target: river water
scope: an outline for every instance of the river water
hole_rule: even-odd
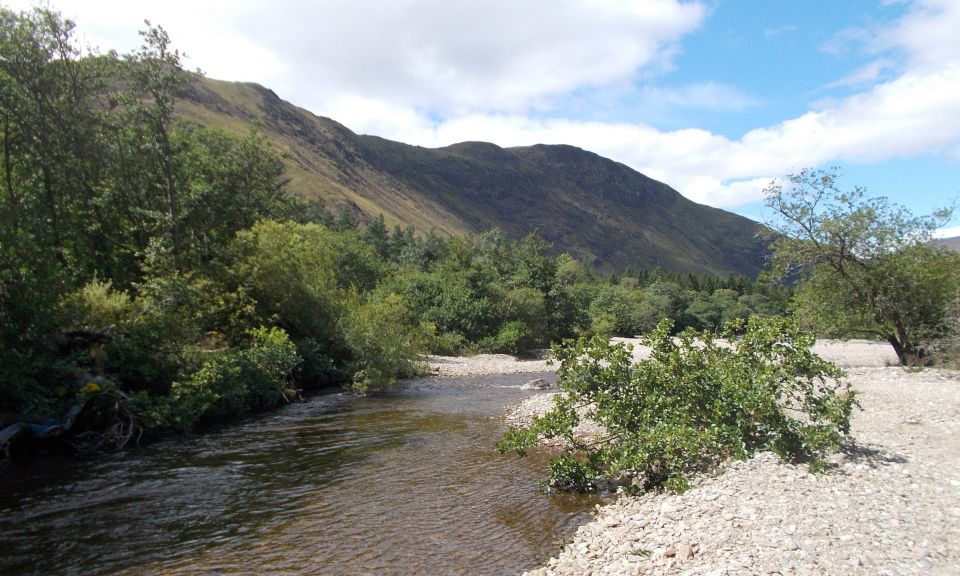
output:
[[[6,471],[0,487],[0,574],[515,574],[543,563],[587,518],[596,499],[580,496],[543,494],[535,485],[547,472],[543,458],[495,454],[493,447],[505,427],[499,417],[506,406],[531,394],[518,387],[536,374],[412,381],[385,398],[356,398],[340,394],[322,396],[198,436],[157,443],[138,449],[85,461],[46,460]]]

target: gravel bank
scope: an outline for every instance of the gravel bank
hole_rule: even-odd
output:
[[[500,354],[483,354],[474,356],[456,357],[429,355],[424,358],[432,375],[451,377],[490,374],[522,373],[527,372],[553,372],[555,368],[547,365],[546,360],[522,360],[510,355]]]
[[[529,574],[711,574],[960,574],[960,373],[932,370],[913,372],[885,365],[896,359],[887,346],[866,342],[819,342],[816,351],[845,367],[865,409],[855,413],[853,423],[854,442],[832,458],[833,466],[826,474],[810,474],[805,467],[781,463],[773,454],[761,454],[747,462],[730,462],[714,475],[696,480],[692,489],[682,495],[658,494],[620,498],[617,502],[597,509],[595,521],[581,527],[563,551],[545,566]],[[518,423],[550,405],[550,394],[534,396],[508,416]]]

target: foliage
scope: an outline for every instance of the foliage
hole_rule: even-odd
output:
[[[237,264],[234,271],[241,284],[249,287],[263,323],[272,323],[285,329],[297,345],[304,360],[304,373],[315,380],[323,380],[340,376],[350,352],[344,338],[342,319],[350,313],[351,302],[350,297],[354,290],[371,291],[381,273],[380,261],[370,246],[360,241],[357,231],[334,231],[317,224],[300,224],[288,222],[263,221],[238,235],[236,244]],[[337,365],[337,358],[345,361]]]
[[[242,348],[231,348],[210,353],[198,370],[186,377],[173,383],[169,396],[154,398],[142,393],[137,399],[137,412],[147,434],[154,435],[169,430],[182,432],[193,430],[199,423],[275,406],[290,401],[297,394],[290,384],[290,379],[300,360],[295,347],[284,332],[277,328],[261,328],[250,331],[251,344]]]
[[[837,171],[806,170],[790,177],[789,189],[774,182],[766,191],[768,204],[781,218],[773,226],[780,235],[774,243],[774,274],[781,277],[800,272],[802,279],[793,308],[807,324],[825,334],[842,337],[857,336],[880,337],[890,343],[903,364],[915,361],[925,355],[920,343],[941,331],[946,305],[954,299],[960,286],[960,256],[945,249],[934,248],[928,244],[933,231],[948,219],[951,211],[940,211],[928,217],[915,217],[903,208],[891,205],[883,198],[867,198],[862,187],[844,193],[837,186]]]
[[[924,348],[930,351],[933,362],[939,365],[955,369],[960,365],[960,293],[956,298],[946,306],[942,331],[936,336],[923,344]]]
[[[410,377],[422,372],[418,359],[425,348],[427,333],[424,326],[420,325],[415,315],[411,313],[402,297],[392,294],[381,301],[369,301],[353,307],[342,323],[346,342],[353,355],[353,390],[362,393],[383,392],[396,384],[398,377]]]
[[[795,323],[782,317],[732,322],[725,330],[724,337],[746,330],[732,347],[714,340],[710,333],[686,330],[675,339],[670,337],[670,321],[663,321],[644,343],[652,347],[651,358],[633,364],[629,347],[608,344],[604,339],[581,339],[553,349],[553,356],[560,364],[558,385],[564,393],[556,396],[553,410],[537,418],[525,429],[510,428],[497,448],[501,451],[513,449],[522,454],[542,438],[563,438],[566,448],[551,464],[552,485],[587,491],[623,473],[636,474],[636,485],[648,489],[661,485],[681,490],[690,474],[730,457],[742,459],[761,449],[770,449],[786,459],[816,461],[840,445],[849,431],[850,417],[855,404],[854,393],[840,379],[843,371],[812,353],[813,335],[800,330]],[[598,422],[605,430],[601,436],[587,440],[574,436],[574,429],[584,416]]]
[[[124,292],[114,290],[111,281],[100,281],[95,279],[64,298],[62,305],[64,310],[66,325],[74,327],[95,333],[107,333],[128,322],[133,314],[133,303],[130,295]]]
[[[140,49],[130,54],[85,55],[74,37],[74,23],[45,8],[19,13],[0,8],[0,412],[40,422],[63,413],[92,379],[133,398],[131,408],[148,432],[187,431],[205,422],[271,406],[291,398],[292,387],[352,383],[359,389],[380,390],[417,370],[417,355],[426,350],[451,353],[489,351],[517,353],[591,331],[628,335],[652,329],[664,315],[678,319],[677,330],[701,317],[685,312],[692,301],[721,289],[732,291],[719,305],[724,310],[748,298],[750,309],[777,310],[769,294],[752,282],[642,270],[607,279],[597,278],[585,264],[555,250],[535,232],[515,241],[496,228],[470,238],[448,238],[395,224],[389,233],[386,220],[341,204],[336,219],[322,202],[289,195],[280,154],[256,128],[239,135],[184,122],[183,99],[206,85],[199,75],[185,70],[181,56],[162,27],[147,25]]]

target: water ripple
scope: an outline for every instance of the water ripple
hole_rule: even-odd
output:
[[[530,376],[513,375],[499,378],[420,381],[385,399],[353,399],[343,395],[319,398],[203,436],[151,446],[129,455],[101,459],[88,466],[76,466],[73,480],[49,480],[35,491],[20,485],[0,505],[0,546],[15,551],[0,558],[0,573],[84,573],[389,574],[448,573],[494,574],[515,573],[536,565],[557,551],[557,544],[587,517],[592,501],[582,498],[547,496],[536,491],[535,481],[545,473],[544,461],[496,455],[491,448],[502,431],[500,421],[489,417],[528,394],[517,387]]]

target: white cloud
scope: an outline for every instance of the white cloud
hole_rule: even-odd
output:
[[[289,0],[243,11],[244,29],[260,44],[272,46],[296,69],[307,71],[301,79],[309,100],[321,106],[331,94],[360,95],[418,109],[429,109],[447,114],[474,111],[514,111],[546,107],[552,99],[586,87],[602,87],[632,77],[644,68],[653,69],[667,65],[674,43],[700,25],[706,11],[699,3],[680,3],[674,0],[647,0],[640,2],[621,0],[497,1],[401,0],[335,1],[312,3]]]
[[[845,86],[860,87],[871,84],[880,79],[884,72],[895,67],[895,63],[892,59],[882,58],[873,61],[841,79],[827,84],[826,88],[832,88]]]
[[[950,227],[942,228],[934,232],[934,237],[939,238],[949,238],[956,237],[960,236],[960,226]]]
[[[880,33],[878,37],[883,47],[899,49],[905,51],[910,61],[910,68],[915,71],[935,71],[944,63],[956,62],[960,56],[960,4],[955,0],[917,0],[911,4],[911,10],[893,27]]]
[[[565,89],[546,81],[546,87],[517,98],[502,92],[485,104],[452,88],[454,97],[468,108],[437,117],[426,112],[435,102],[421,108],[410,104],[406,98],[327,98],[329,113],[355,130],[426,146],[442,146],[465,140],[485,140],[508,146],[553,143],[572,144],[620,161],[654,178],[669,183],[691,199],[719,207],[733,207],[761,199],[763,190],[774,178],[810,166],[834,162],[873,162],[928,153],[955,154],[960,147],[960,124],[949,120],[960,116],[960,35],[950,35],[950,30],[960,29],[960,5],[945,1],[925,0],[912,5],[903,18],[885,31],[848,31],[845,39],[865,45],[878,55],[871,65],[835,83],[861,89],[858,93],[824,103],[819,109],[770,126],[753,129],[739,139],[731,139],[698,129],[663,131],[641,124],[590,121],[536,116],[510,106],[509,102],[533,103]],[[733,87],[706,83],[676,89],[652,88],[640,97],[674,106],[741,109],[756,103]],[[616,66],[616,71],[576,72],[581,86],[631,77],[630,67],[652,62],[652,56]],[[501,80],[523,84],[530,83],[509,67],[499,70]],[[906,54],[898,71],[895,58],[883,56],[883,50]],[[493,57],[482,70],[496,69],[500,58]],[[463,59],[458,72],[468,73],[472,65]],[[881,82],[884,73],[893,79]],[[536,74],[529,78],[539,84]]]
[[[354,130],[425,146],[440,146],[466,140],[484,140],[507,146],[562,142],[595,151],[672,185],[692,199],[724,208],[754,201],[774,177],[826,162],[871,162],[922,154],[960,156],[960,69],[960,3],[955,0],[917,0],[908,5],[904,17],[880,30],[847,29],[824,48],[836,51],[867,50],[874,62],[831,85],[859,90],[851,95],[824,101],[814,110],[732,139],[697,128],[664,132],[644,124],[566,119],[554,105],[580,93],[610,98],[610,104],[670,67],[683,37],[702,25],[708,12],[702,3],[673,0],[486,0],[328,0],[316,3],[281,0],[268,5],[250,0],[232,2],[172,0],[150,4],[115,0],[73,0],[58,6],[66,15],[74,17],[91,42],[124,50],[137,45],[136,31],[145,16],[167,27],[176,45],[192,55],[191,66],[201,65],[213,78],[260,81],[290,101],[337,120]],[[728,111],[748,109],[758,101],[732,86],[706,81],[673,88],[654,87],[632,94],[635,100],[673,107]],[[25,0],[12,0],[7,5],[26,9]]]
[[[721,111],[740,111],[758,106],[761,102],[758,98],[747,94],[735,87],[715,82],[706,82],[684,86],[677,88],[662,88],[653,86],[645,88],[642,93],[643,99],[655,106],[698,109]]]

